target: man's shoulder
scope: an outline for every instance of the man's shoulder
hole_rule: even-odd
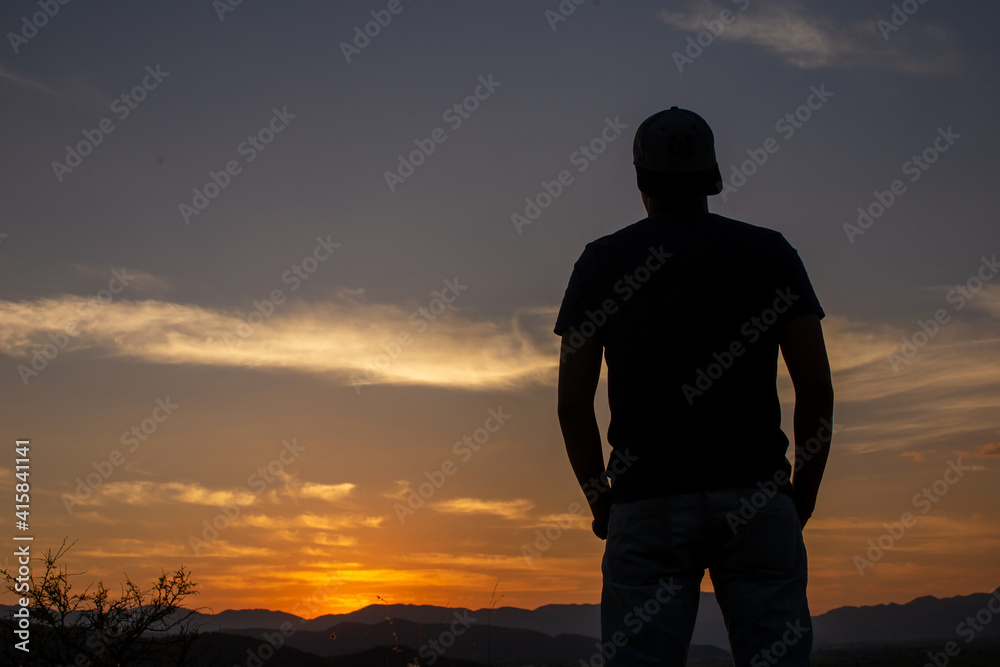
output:
[[[783,235],[775,230],[712,213],[701,213],[692,215],[663,217],[653,216],[642,219],[607,235],[597,238],[586,245],[584,255],[598,256],[636,248],[645,248],[645,244],[659,242],[674,234],[690,238],[701,238],[709,240],[716,245],[730,244],[743,247],[747,244],[781,244],[785,242]]]

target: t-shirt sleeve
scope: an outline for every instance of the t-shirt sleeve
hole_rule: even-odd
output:
[[[595,291],[596,282],[595,269],[589,246],[576,262],[561,304],[553,331],[557,335],[561,336],[569,332],[570,328],[577,326],[584,320],[586,311],[590,308],[596,298]]]
[[[778,244],[774,278],[778,291],[784,291],[789,306],[786,312],[781,316],[785,319],[807,314],[815,314],[821,319],[826,315],[812,286],[803,263],[796,250],[782,236]]]

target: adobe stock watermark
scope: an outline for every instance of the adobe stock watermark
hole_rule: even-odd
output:
[[[439,466],[424,473],[425,480],[415,487],[407,483],[405,505],[400,502],[394,503],[393,509],[401,524],[405,523],[406,519],[414,514],[443,487],[447,480],[458,471],[459,465],[450,458],[442,461]],[[488,415],[482,425],[453,444],[452,451],[459,459],[461,463],[467,463],[471,458],[512,416],[504,412],[502,406],[486,410]]]
[[[892,10],[888,20],[879,18],[876,22],[876,26],[885,41],[889,40],[891,34],[900,30],[909,20],[929,0],[904,0],[902,3],[890,5]]]
[[[22,363],[16,367],[22,383],[26,386],[50,365],[69,344],[71,339],[79,334],[81,324],[88,324],[94,321],[100,309],[113,301],[115,296],[121,293],[135,276],[127,273],[127,269],[123,266],[120,271],[113,268],[106,288],[100,290],[93,296],[87,297],[86,303],[78,306],[77,311],[80,319],[74,319],[62,325],[62,331],[48,332],[47,336],[51,342],[32,350],[30,366]]]
[[[596,652],[587,659],[580,658],[580,667],[602,667],[617,654],[620,649],[627,645],[629,641],[640,633],[646,625],[651,622],[678,593],[683,587],[679,584],[675,584],[672,577],[668,579],[662,578],[658,580],[658,587],[650,597],[641,605],[637,605],[623,616],[622,623],[631,631],[631,637],[623,630],[617,630],[613,633],[608,641],[603,642],[599,640],[595,645]]]
[[[550,525],[535,530],[535,540],[530,544],[521,545],[521,554],[528,565],[533,565],[532,560],[540,557],[552,547],[575,523],[576,519],[586,515],[601,495],[610,491],[616,477],[622,474],[638,461],[638,457],[632,456],[627,449],[613,451],[607,466],[606,477],[592,478],[581,487],[587,501],[587,506],[575,501],[567,507],[567,513],[573,517],[564,519],[564,515],[557,517]]]
[[[212,7],[215,11],[220,22],[224,22],[226,15],[236,11],[236,8],[243,4],[243,0],[212,0]]]
[[[690,65],[704,53],[724,31],[725,27],[735,22],[739,15],[728,9],[722,9],[717,19],[701,21],[706,29],[701,31],[694,36],[688,36],[687,45],[683,53],[679,51],[673,51],[672,58],[679,73],[683,73],[685,67]],[[751,0],[730,0],[733,4],[737,5],[740,12],[744,11],[751,5]]]
[[[373,360],[365,364],[363,374],[353,373],[350,380],[356,394],[360,396],[362,387],[369,385],[392,366],[392,362],[401,356],[403,349],[412,344],[414,339],[407,329],[402,329],[393,340],[381,345],[382,352],[376,355]],[[437,296],[429,301],[426,307],[419,307],[409,315],[408,323],[419,334],[427,330],[431,323],[435,322],[461,294],[469,286],[461,284],[457,276],[452,280],[444,279],[444,286]]]
[[[769,137],[762,144],[761,148],[751,148],[746,151],[749,158],[738,165],[734,163],[730,167],[728,181],[724,174],[723,189],[721,195],[724,202],[746,184],[749,178],[753,177],[781,147],[777,139]],[[779,132],[785,141],[789,140],[813,117],[814,113],[823,107],[835,93],[826,89],[825,84],[821,84],[818,88],[814,85],[810,87],[810,94],[802,105],[778,118],[774,124],[775,131]]]
[[[778,664],[801,639],[811,632],[811,627],[804,626],[801,618],[794,621],[785,621],[786,629],[780,638],[776,639],[771,645],[755,654],[750,661],[751,667],[763,667]],[[807,623],[812,623],[807,618]]]
[[[561,346],[561,360],[564,361],[569,355],[578,350],[606,324],[610,318],[618,312],[621,303],[625,303],[652,278],[652,274],[659,270],[673,254],[664,251],[662,243],[658,248],[648,247],[649,253],[643,263],[621,277],[612,288],[616,297],[605,299],[597,309],[584,311],[585,320],[577,327],[572,325],[564,335]]]
[[[77,483],[72,494],[63,493],[61,497],[68,513],[72,514],[74,506],[82,504],[93,495],[94,491],[104,484],[118,468],[124,464],[127,456],[119,449],[113,449],[105,459],[91,462],[95,472],[88,473],[85,478],[76,477],[74,481]],[[169,395],[164,398],[157,398],[154,402],[155,406],[148,416],[122,433],[119,440],[128,453],[133,453],[158,431],[159,427],[181,406],[177,403],[173,403]]]
[[[39,31],[47,25],[59,12],[61,7],[67,5],[72,0],[40,0],[36,3],[40,10],[30,15],[22,16],[20,30],[16,33],[12,31],[7,34],[8,39],[15,54],[18,54],[21,48],[38,35]]]
[[[566,22],[576,11],[577,7],[581,6],[588,0],[560,0],[555,9],[548,9],[544,11],[544,16],[553,32],[556,31],[560,23]]]
[[[235,330],[235,337],[225,333],[223,339],[231,350],[247,339],[275,313],[278,307],[286,302],[287,296],[283,290],[275,288],[262,300],[253,300],[253,308],[245,317],[241,316]],[[304,281],[308,280],[341,244],[331,241],[331,234],[325,238],[318,236],[313,250],[297,263],[293,263],[280,277],[282,284],[290,285],[289,293],[293,293],[299,289]]]
[[[208,170],[208,180],[203,186],[192,188],[193,195],[190,204],[183,202],[178,205],[179,212],[186,225],[190,224],[191,218],[200,215],[231,183],[233,178],[241,173],[244,167],[239,160],[234,158],[227,161],[220,171]],[[286,105],[280,110],[276,107],[272,108],[272,117],[256,133],[249,135],[236,146],[236,153],[248,164],[256,159],[297,116],[288,112]]]
[[[978,610],[974,616],[968,616],[956,626],[955,633],[964,639],[966,646],[970,643],[991,624],[995,617],[1000,614],[1000,588],[993,591],[983,607]],[[955,640],[950,640],[943,646],[941,651],[927,653],[929,660],[922,667],[947,667],[951,658],[957,657],[961,653],[962,647]]]
[[[418,656],[427,660],[426,666],[432,665],[454,645],[458,637],[464,635],[478,619],[471,616],[469,610],[463,610],[459,613],[456,609],[453,613],[454,619],[447,629],[442,631],[437,638],[429,640],[421,645],[418,651]]]
[[[927,345],[937,334],[943,326],[951,321],[952,315],[944,308],[938,308],[933,316],[925,321],[918,319],[916,323],[918,328],[909,336],[903,336],[900,350],[889,353],[888,359],[894,371],[898,372],[901,365],[910,363],[917,353]],[[964,284],[957,285],[946,294],[945,301],[953,306],[953,310],[957,312],[964,308],[967,302],[975,297],[980,290],[1000,272],[1000,266],[994,253],[991,258],[981,257],[981,264],[977,272],[966,280]]]
[[[876,538],[867,540],[868,549],[861,555],[854,555],[853,562],[860,576],[864,576],[865,570],[881,560],[887,552],[894,548],[905,535],[908,529],[913,527],[917,524],[919,516],[911,512],[904,512],[896,522],[883,524],[884,532]],[[962,464],[960,458],[956,461],[948,460],[948,466],[941,477],[930,485],[924,487],[912,497],[911,504],[919,511],[919,515],[925,515],[949,492],[951,487],[958,483],[973,468]]]
[[[694,382],[682,385],[682,390],[689,405],[693,404],[695,398],[704,395],[723,374],[733,366],[736,360],[748,351],[742,340],[733,340],[726,349],[712,354],[713,361],[703,368],[699,367],[696,371]],[[754,316],[744,322],[739,332],[747,339],[747,343],[752,344],[758,340],[778,322],[781,314],[785,313],[800,296],[792,294],[789,288],[775,290],[776,297],[770,308],[766,308],[758,316]]]
[[[348,64],[352,63],[352,58],[360,55],[383,30],[389,26],[395,16],[403,12],[405,8],[401,0],[389,0],[385,9],[369,11],[372,19],[361,25],[354,26],[352,42],[342,41],[339,46]]]
[[[384,177],[391,192],[413,175],[435,152],[438,145],[442,144],[450,137],[443,127],[437,127],[424,139],[414,139],[415,148],[406,155],[399,154],[396,170],[384,170]],[[454,133],[480,108],[481,103],[491,98],[502,83],[493,79],[493,74],[491,73],[485,77],[481,75],[477,78],[478,84],[470,95],[446,108],[442,115],[442,119]]]
[[[846,222],[843,227],[848,240],[853,246],[855,238],[862,235],[893,206],[895,202],[907,192],[907,187],[902,179],[895,179],[889,185],[887,191],[874,190],[874,200],[866,206],[859,206],[856,226]],[[915,182],[938,161],[941,155],[949,150],[961,136],[953,131],[950,125],[946,129],[940,126],[937,130],[937,135],[929,145],[918,154],[915,154],[901,165],[902,174],[909,176],[909,182]]]
[[[65,176],[71,173],[83,163],[84,158],[92,154],[96,147],[103,143],[105,136],[113,132],[117,127],[111,117],[103,117],[95,128],[82,130],[83,138],[74,145],[67,144],[64,162],[52,161],[51,165],[58,183],[63,182]],[[155,66],[146,66],[145,75],[134,87],[115,98],[110,104],[110,111],[121,121],[126,120],[139,105],[169,76],[169,72],[161,71],[159,63]]]
[[[770,480],[757,482],[757,490],[748,497],[742,497],[739,511],[727,513],[726,519],[731,531],[735,535],[741,527],[747,525],[768,502],[779,493],[779,488],[784,486],[791,481],[791,477],[783,470],[779,469],[775,471]],[[793,473],[798,473],[802,467],[826,446],[830,444],[833,436],[843,425],[832,424],[824,418],[820,418],[820,427],[815,436],[811,437],[799,448],[796,444],[793,468]]]
[[[282,440],[282,446],[275,458],[247,477],[247,485],[253,492],[249,500],[243,501],[236,499],[231,503],[219,507],[219,512],[210,519],[203,520],[202,524],[203,528],[200,535],[190,534],[187,543],[196,556],[223,532],[229,528],[242,512],[243,507],[251,505],[255,499],[280,477],[286,467],[297,460],[306,447],[297,444],[297,439],[292,438],[291,442]]]
[[[515,212],[509,216],[519,236],[523,231],[523,227],[533,224],[550,205],[563,193],[566,188],[575,182],[572,170],[565,169],[560,171],[552,181],[541,180],[542,189],[533,197],[526,197],[523,214]],[[571,166],[575,167],[577,173],[582,173],[607,150],[608,146],[616,141],[629,126],[619,120],[621,116],[616,116],[613,120],[609,117],[605,118],[603,127],[597,135],[586,144],[582,144],[570,154],[568,160]]]

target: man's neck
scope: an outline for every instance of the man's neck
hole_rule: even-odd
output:
[[[693,197],[676,198],[661,200],[644,198],[644,202],[648,216],[666,216],[677,214],[707,213],[709,212],[707,196],[697,196]]]

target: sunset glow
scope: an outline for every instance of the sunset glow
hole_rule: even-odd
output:
[[[871,14],[889,14],[889,4],[796,2],[727,3],[586,3],[553,28],[542,3],[411,3],[370,45],[347,57],[341,46],[371,14],[367,3],[246,2],[220,19],[210,2],[167,8],[66,6],[36,37],[0,57],[6,131],[0,211],[0,402],[7,439],[31,441],[31,527],[34,555],[76,539],[66,561],[81,581],[148,581],[185,564],[199,586],[190,606],[277,609],[310,618],[385,602],[487,608],[495,591],[505,607],[600,602],[602,547],[566,456],[554,406],[560,340],[551,331],[573,264],[587,243],[644,217],[632,164],[631,139],[641,119],[674,103],[700,112],[715,129],[718,161],[731,191],[708,200],[712,212],[779,230],[798,251],[827,315],[823,320],[836,394],[833,447],[816,511],[805,530],[811,611],[992,591],[1000,582],[1000,246],[990,177],[996,173],[996,52],[989,18],[932,2],[886,39]],[[10,502],[16,482],[13,451],[0,458],[5,539],[16,533]],[[675,56],[726,7],[734,21],[696,56]],[[100,124],[105,116],[116,124],[69,172],[54,168]],[[784,430],[790,436],[795,395],[782,360],[777,362]],[[137,85],[147,93],[123,119],[110,104]],[[11,3],[0,22],[12,31],[35,4]],[[602,433],[610,421],[604,378],[596,400]],[[628,126],[620,138],[600,137],[609,118]],[[820,108],[806,102],[823,86],[832,93]],[[170,72],[153,90],[146,67]],[[250,160],[244,141],[261,141]]]

